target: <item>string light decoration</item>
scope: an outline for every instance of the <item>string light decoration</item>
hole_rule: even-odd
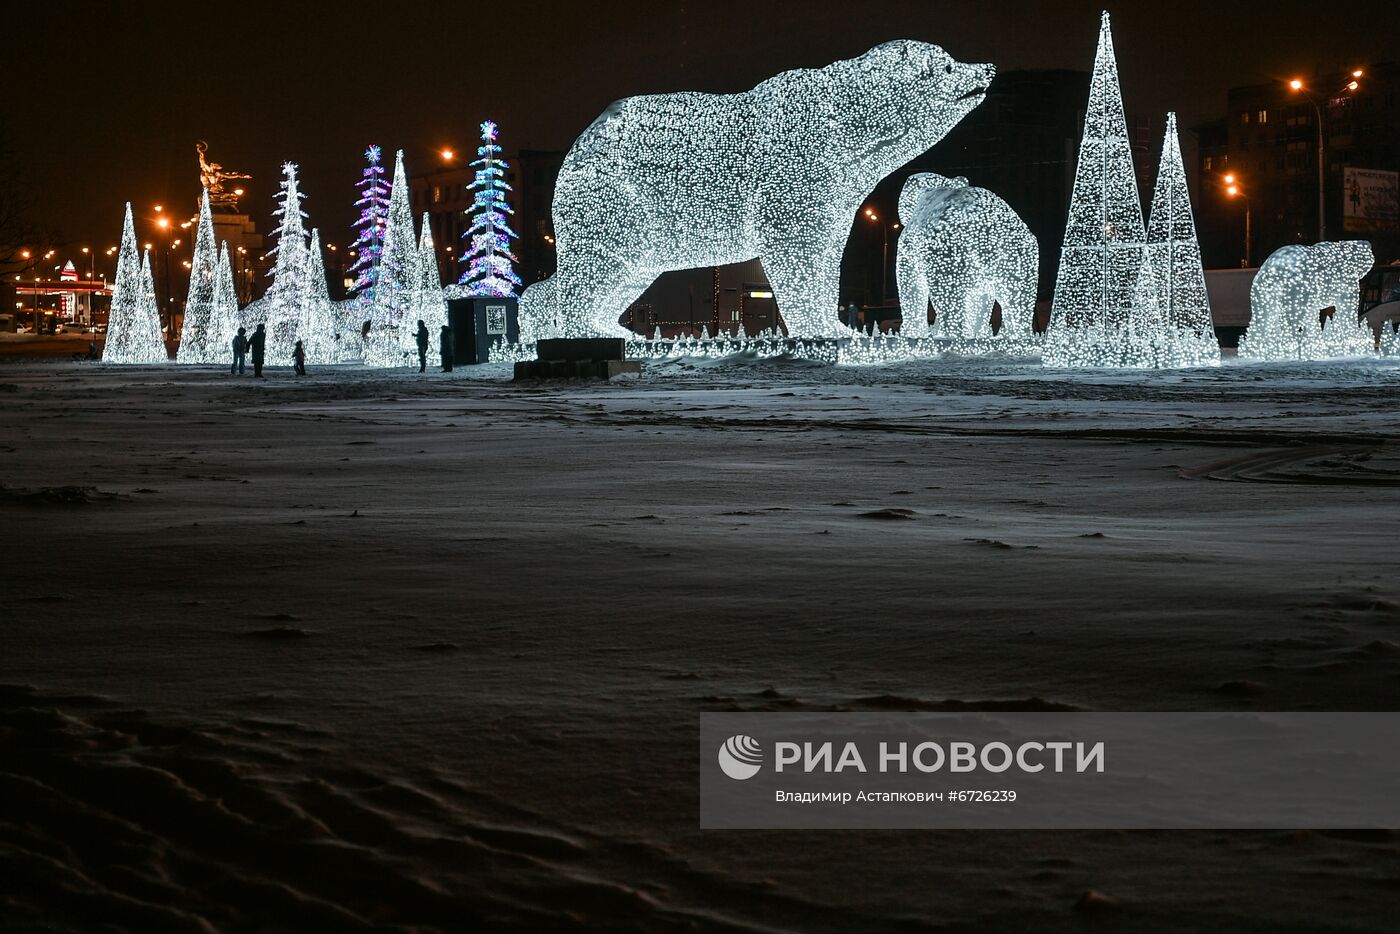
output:
[[[361,195],[354,205],[361,210],[355,225],[358,235],[350,248],[357,257],[348,271],[356,277],[351,290],[367,304],[372,301],[383,252],[383,241],[388,212],[389,189],[384,180],[384,168],[381,162],[381,147],[372,143],[365,151],[364,156],[367,164],[356,187]]]
[[[1042,362],[1049,368],[1169,368],[1219,365],[1219,348],[1213,330],[1173,116],[1169,118],[1152,210],[1152,237],[1143,221],[1108,14],[1103,12],[1084,128],[1054,297],[1051,327],[1046,337]]]
[[[1382,333],[1378,348],[1380,355],[1387,357],[1400,357],[1400,332],[1396,331],[1388,320],[1382,326]]]
[[[373,323],[365,348],[365,363],[372,366],[391,367],[404,365],[406,361],[399,332],[403,327],[412,328],[413,322],[404,320],[410,314],[417,273],[417,240],[409,198],[407,176],[404,166],[403,150],[396,153],[378,280],[373,291],[373,301],[366,315]]]
[[[308,252],[308,274],[302,298],[302,308],[299,316],[296,338],[302,340],[307,362],[322,365],[336,362],[338,358],[337,336],[340,330],[337,311],[330,298],[318,228],[312,229]]]
[[[900,334],[906,338],[928,335],[928,310],[931,303],[935,313],[933,335],[952,338],[992,338],[993,305],[1000,303],[1003,323],[996,337],[1022,337],[1032,333],[1039,265],[1039,245],[1027,226],[1006,202],[988,190],[970,186],[965,178],[947,178],[931,173],[911,175],[901,192],[898,209],[903,226],[897,239],[896,278],[902,313]]]
[[[995,337],[953,339],[939,338],[910,338],[897,334],[858,335],[850,338],[828,339],[791,338],[771,329],[757,335],[747,336],[724,332],[713,338],[682,336],[667,340],[658,335],[649,340],[633,339],[625,343],[626,358],[659,362],[689,358],[712,359],[739,357],[752,360],[776,358],[796,359],[832,365],[871,366],[926,360],[973,357],[998,357],[1006,359],[1035,359],[1043,354],[1043,337],[1033,334],[1017,339]],[[512,364],[518,361],[536,359],[535,345],[531,343],[508,343],[499,338],[489,351],[489,362]]]
[[[214,362],[227,362],[231,353],[231,342],[241,322],[227,242],[221,242],[215,268],[215,277],[206,345]]]
[[[408,319],[399,331],[404,351],[412,355],[409,359],[417,359],[416,331],[417,321],[423,321],[429,332],[429,358],[436,357],[440,351],[440,328],[448,323],[448,313],[439,271],[429,215],[426,211],[422,216],[421,232],[417,250],[416,275]]]
[[[212,340],[209,332],[215,288],[216,268],[218,257],[213,225],[209,189],[203,189],[195,242],[192,255],[189,285],[176,361],[183,364],[203,364],[222,359],[222,349]]]
[[[309,309],[306,296],[311,280],[310,267],[311,255],[307,245],[307,235],[303,222],[307,214],[300,208],[305,196],[300,192],[296,164],[289,162],[283,164],[283,174],[278,197],[278,206],[272,215],[281,219],[274,234],[278,240],[268,253],[275,256],[274,268],[268,274],[273,277],[273,283],[264,296],[244,309],[247,326],[251,329],[260,323],[265,325],[267,333],[265,353],[268,361],[281,361],[289,357],[304,323],[303,318]]]
[[[1054,324],[1066,327],[1122,323],[1128,318],[1144,253],[1145,233],[1123,106],[1108,12],[1103,12],[1083,131],[1053,302]]]
[[[1147,245],[1148,265],[1155,301],[1167,325],[1215,336],[1201,255],[1179,141],[1175,112],[1168,114],[1161,157],[1147,228]]]
[[[500,158],[501,147],[497,143],[499,132],[497,125],[489,120],[480,125],[482,143],[477,150],[478,158],[471,165],[478,168],[470,188],[475,190],[472,207],[467,210],[472,222],[462,236],[467,246],[460,261],[467,264],[458,281],[454,296],[516,297],[521,282],[512,265],[519,260],[510,249],[510,241],[519,237],[510,227],[506,215],[514,213],[505,196],[513,188],[504,180],[508,163]]]
[[[150,364],[167,362],[168,357],[163,340],[150,269],[149,251],[138,257],[131,203],[127,202],[109,316],[108,326],[101,362],[113,364]]]
[[[1369,241],[1343,241],[1285,246],[1271,254],[1260,267],[1251,286],[1251,317],[1248,329],[1239,341],[1237,352],[1240,359],[1259,361],[1311,361],[1375,355],[1375,335],[1365,320],[1358,320],[1361,279],[1374,266],[1374,255]],[[1321,312],[1329,307],[1336,310],[1324,323]]]
[[[628,336],[618,318],[662,272],[761,259],[790,336],[811,337],[848,333],[837,317],[840,260],[856,213],[882,179],[935,144],[983,98],[995,71],[991,65],[958,63],[937,46],[909,39],[881,44],[858,57],[819,68],[788,71],[732,96],[684,92],[626,98],[611,105],[577,139],[564,160],[555,188],[553,219],[558,260],[556,274],[525,289],[519,310],[524,339],[540,337]]]

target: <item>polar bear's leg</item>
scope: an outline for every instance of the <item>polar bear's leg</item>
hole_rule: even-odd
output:
[[[1027,283],[1014,276],[1001,283],[997,293],[997,300],[1000,304],[1002,325],[1000,335],[1011,338],[1025,337],[1031,334],[1034,326],[1035,304],[1035,282]]]
[[[522,294],[519,303],[519,321],[520,339],[522,343],[559,336],[558,310],[555,299],[556,277],[551,277],[535,283],[526,288]]]
[[[625,308],[612,312],[618,295],[626,290],[626,271],[615,257],[605,257],[571,250],[561,253],[556,273],[546,282],[553,283],[553,293],[545,295],[554,307],[553,319],[558,323],[558,337],[630,336],[617,322],[617,318]]]
[[[815,245],[810,241],[790,240],[768,246],[760,257],[763,268],[772,286],[779,311],[786,325],[789,337],[823,337],[835,335],[843,330],[838,317],[840,263],[844,240],[844,230],[840,242],[832,236]]]
[[[928,334],[928,313],[929,289],[926,274],[913,247],[896,253],[896,284],[901,310],[900,335],[906,337],[922,337]]]
[[[980,288],[966,295],[964,300],[962,336],[970,338],[982,338],[992,336],[991,319],[996,301],[990,291],[985,288]]]
[[[634,339],[637,335],[619,323],[620,316],[645,292],[655,278],[651,274],[628,270],[604,292],[599,292],[595,297],[593,327],[596,332],[608,336],[620,336]]]

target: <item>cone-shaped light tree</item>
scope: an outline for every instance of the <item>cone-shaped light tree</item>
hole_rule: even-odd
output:
[[[240,324],[239,310],[227,243],[220,243],[217,259],[206,346],[211,362],[226,362],[231,354],[231,342]]]
[[[1153,295],[1163,320],[1169,325],[1204,334],[1214,334],[1202,261],[1180,148],[1175,113],[1169,113],[1162,154],[1147,226],[1147,262],[1145,268],[1151,277]]]
[[[395,166],[387,217],[379,284],[376,294],[376,304],[381,305],[383,320],[391,327],[398,327],[409,310],[416,273],[417,258],[415,233],[402,150],[396,153]]]
[[[337,327],[335,310],[330,298],[318,228],[312,230],[309,250],[308,274],[303,297],[301,323],[297,336],[303,343],[307,361],[318,364],[334,363],[338,359],[337,346]]]
[[[416,278],[412,296],[411,311],[404,326],[400,330],[401,342],[405,350],[416,356],[416,331],[417,321],[422,320],[429,331],[429,356],[436,356],[439,352],[440,328],[448,322],[447,309],[437,261],[429,214],[425,212],[422,218],[421,232],[417,249]]]
[[[266,327],[268,332],[266,354],[268,360],[282,362],[289,358],[302,325],[306,306],[305,297],[310,281],[310,253],[307,246],[307,236],[303,221],[306,215],[300,207],[305,196],[300,192],[296,164],[284,163],[278,209],[273,214],[280,219],[276,233],[277,243],[269,252],[275,254],[275,264],[270,274],[274,281],[263,301]]]
[[[1087,110],[1054,297],[1054,316],[1057,326],[1105,325],[1114,326],[1125,322],[1132,311],[1136,284],[1143,260],[1145,233],[1107,11],[1102,18]]]
[[[180,363],[207,363],[220,358],[221,350],[210,342],[209,330],[214,294],[216,266],[218,259],[208,190],[204,189],[202,194],[196,236],[191,263],[189,288],[176,360]]]
[[[511,249],[510,241],[519,237],[509,226],[507,215],[514,214],[505,197],[512,187],[505,181],[506,162],[500,158],[501,147],[497,144],[498,128],[493,121],[481,123],[481,144],[477,149],[478,159],[472,163],[477,169],[471,188],[475,191],[472,207],[468,210],[472,222],[462,236],[468,245],[461,260],[467,264],[458,281],[458,293],[467,296],[514,297],[522,282],[512,266],[518,260]]]
[[[373,290],[378,278],[382,258],[385,229],[387,222],[390,190],[384,179],[385,170],[382,164],[380,146],[371,144],[364,153],[367,164],[357,185],[361,197],[354,204],[361,210],[356,226],[357,238],[351,247],[357,256],[349,271],[356,276],[352,289],[366,303],[373,301]]]
[[[102,362],[117,364],[144,364],[165,362],[168,356],[162,339],[159,319],[149,267],[149,259],[138,254],[131,204],[127,202],[125,216]]]

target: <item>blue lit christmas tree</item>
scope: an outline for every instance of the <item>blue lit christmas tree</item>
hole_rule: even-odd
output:
[[[510,239],[519,237],[507,223],[507,215],[514,213],[506,201],[506,193],[513,189],[503,180],[508,164],[500,158],[501,147],[496,143],[498,128],[493,121],[481,123],[482,145],[477,148],[478,159],[471,164],[477,169],[471,188],[475,190],[473,204],[468,213],[472,215],[472,223],[462,236],[470,245],[460,260],[468,264],[458,281],[461,294],[467,296],[515,297],[521,281],[512,266],[518,259],[511,250]]]
[[[355,227],[359,235],[350,248],[356,252],[356,259],[349,271],[357,276],[352,290],[372,300],[373,287],[377,284],[382,256],[385,228],[388,213],[389,189],[384,179],[385,170],[381,163],[381,150],[379,146],[371,144],[364,153],[367,164],[361,181],[357,184],[361,197],[355,203],[361,212]]]

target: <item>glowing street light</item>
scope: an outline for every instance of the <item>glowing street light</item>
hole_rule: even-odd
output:
[[[440,154],[443,160],[448,162],[452,161],[455,156],[455,152],[449,148],[445,148],[440,151]]]
[[[1323,123],[1324,117],[1320,104],[1299,77],[1288,81],[1288,86],[1293,92],[1302,94],[1314,108],[1317,124],[1318,202],[1318,242],[1326,241],[1325,194],[1325,139]],[[1337,92],[1356,92],[1359,88],[1359,79],[1364,73],[1364,69],[1358,68],[1351,72],[1352,79]]]
[[[891,224],[881,223],[883,239],[882,256],[882,277],[880,289],[880,302],[883,307],[886,300],[888,275],[889,240],[889,233],[891,229],[898,230],[900,225],[896,223]],[[867,208],[863,211],[869,220],[879,223],[881,218],[872,208]]]
[[[1244,201],[1245,211],[1244,252],[1243,267],[1248,268],[1251,264],[1252,216],[1252,204],[1241,183],[1234,173],[1227,173],[1221,179],[1225,193],[1231,199],[1240,198]]]

